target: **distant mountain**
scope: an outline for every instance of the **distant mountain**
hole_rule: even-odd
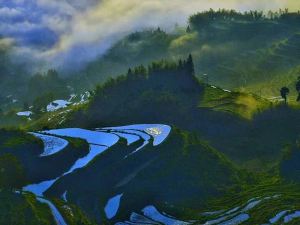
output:
[[[300,16],[298,13],[289,13],[273,14],[267,18],[256,12],[249,12],[242,14],[232,11],[210,11],[196,14],[190,17],[188,29],[177,29],[175,33],[170,34],[159,29],[132,33],[117,43],[103,56],[92,62],[82,71],[80,81],[84,82],[87,87],[93,87],[94,83],[103,82],[108,78],[117,76],[129,67],[136,66],[164,58],[177,60],[192,52],[194,58],[196,74],[200,78],[218,86],[228,89],[242,89],[261,94],[268,97],[278,96],[279,90],[282,86],[289,86],[294,93],[294,83],[299,73],[300,60],[299,55],[300,37],[298,24]]]

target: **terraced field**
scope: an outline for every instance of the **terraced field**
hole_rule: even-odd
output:
[[[148,179],[154,181],[151,176],[158,176],[157,172],[146,172],[145,168],[150,165],[157,166],[152,162],[158,157],[163,157],[156,154],[165,154],[160,146],[169,143],[174,138],[172,133],[177,131],[172,131],[170,126],[161,124],[138,124],[125,126],[98,128],[91,130],[76,128],[70,128],[41,131],[29,134],[41,139],[45,150],[37,156],[41,159],[61,154],[70,144],[69,138],[81,139],[89,144],[89,151],[74,161],[72,165],[61,174],[34,184],[27,184],[22,191],[16,191],[16,194],[22,194],[27,199],[32,193],[38,202],[47,205],[57,225],[92,224],[139,225],[143,224],[164,225],[201,225],[276,224],[297,224],[300,219],[299,211],[300,207],[299,200],[299,187],[278,182],[269,180],[254,186],[248,186],[237,193],[229,192],[223,197],[205,199],[206,203],[199,207],[180,207],[180,205],[164,202],[152,197],[150,202],[149,195],[137,197],[133,194],[142,194],[144,184],[140,183],[142,191],[136,189],[130,190],[137,185],[130,182],[144,182]],[[96,217],[96,221],[74,222],[74,216],[85,215]],[[158,164],[162,163],[157,160],[158,166],[168,170],[170,166],[164,167]],[[163,191],[164,184],[161,184],[163,193],[169,193]],[[168,158],[177,156],[170,154]],[[206,153],[202,157],[207,158]],[[133,164],[137,163],[138,167]]]
[[[70,128],[44,131],[37,133],[30,133],[44,142],[44,151],[39,157],[46,157],[64,150],[64,149],[68,144],[68,142],[62,138],[69,137],[83,139],[89,143],[90,149],[89,153],[83,157],[78,159],[69,170],[65,172],[60,176],[50,180],[43,181],[37,184],[26,185],[23,189],[24,192],[31,192],[36,196],[38,201],[47,204],[50,208],[54,218],[58,225],[63,225],[67,224],[58,210],[52,202],[43,195],[56,182],[63,178],[65,176],[88,165],[97,156],[107,150],[118,142],[120,138],[126,140],[128,145],[136,142],[142,139],[142,144],[136,149],[125,156],[124,159],[140,150],[147,145],[151,143],[155,146],[161,144],[168,136],[171,130],[170,126],[157,124],[146,124],[142,125],[135,125],[120,127],[115,127],[98,129],[94,131],[84,130],[86,129]],[[118,209],[115,205],[120,203],[113,200],[108,200],[107,206],[105,208],[106,214],[108,218],[112,218],[116,214]],[[68,190],[65,190],[61,197],[61,199],[67,202]]]

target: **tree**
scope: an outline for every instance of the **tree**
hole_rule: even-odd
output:
[[[300,100],[300,77],[299,75],[298,80],[296,83],[296,90],[298,93],[297,101],[299,102]]]
[[[181,70],[183,67],[183,63],[181,59],[179,59],[178,64],[178,68]]]
[[[190,75],[194,76],[195,74],[193,59],[191,54],[189,54],[186,64],[188,72]]]
[[[285,105],[287,102],[287,95],[288,95],[290,91],[289,88],[285,87],[282,87],[280,91],[281,96],[285,101]]]
[[[39,113],[44,110],[46,110],[47,105],[53,101],[55,100],[54,95],[52,92],[48,92],[48,93],[43,94],[36,98],[33,102],[33,109],[34,113],[38,114]]]
[[[129,68],[127,74],[129,76],[133,75],[132,74],[132,72],[131,68]]]
[[[191,29],[189,25],[188,24],[186,31],[186,33],[191,33]]]
[[[23,169],[20,162],[19,161],[14,155],[10,154],[5,154],[1,156],[0,157],[0,189],[8,190],[12,190],[16,188],[19,189],[24,185],[25,177]]]
[[[24,102],[23,106],[23,110],[26,111],[30,110],[29,109],[29,104],[26,102]]]

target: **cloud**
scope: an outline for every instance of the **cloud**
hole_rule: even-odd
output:
[[[3,18],[7,18],[19,16],[22,14],[21,9],[17,8],[13,8],[3,7],[4,8],[0,8],[0,17]]]
[[[224,1],[218,0],[200,0],[196,1],[174,0],[170,1],[164,0],[150,0],[146,1],[134,0],[102,0],[101,2],[83,13],[76,14],[73,18],[69,28],[70,32],[64,33],[57,44],[54,48],[45,53],[48,57],[54,57],[61,53],[65,56],[66,61],[70,61],[67,57],[72,57],[75,51],[77,60],[85,61],[89,60],[96,55],[95,51],[96,49],[99,55],[105,52],[109,46],[130,32],[149,27],[162,27],[167,30],[173,28],[175,23],[186,24],[189,15],[201,11],[211,8],[216,9],[223,8],[234,9],[243,11],[253,9],[259,9],[263,10],[276,9],[285,7],[288,1],[274,0],[271,5],[269,0],[228,0]],[[87,53],[89,46],[91,51],[90,58]],[[81,47],[86,45],[86,49]],[[72,55],[67,53],[72,51]],[[63,62],[63,58],[60,62]]]
[[[0,49],[5,49],[9,48],[13,46],[14,40],[11,38],[0,38]]]
[[[63,67],[69,64],[80,65],[80,62],[86,62],[103,53],[114,43],[130,32],[146,28],[159,26],[166,30],[172,29],[175,23],[182,24],[186,24],[188,18],[191,14],[211,8],[216,9],[223,8],[234,9],[242,11],[257,9],[262,10],[274,10],[287,7],[291,10],[295,11],[300,9],[300,0],[236,0],[196,0],[192,1],[180,0],[78,0],[14,0],[10,1],[0,0],[1,5],[0,10],[0,34],[13,38],[18,42],[19,51],[28,55],[32,53],[32,58],[36,57],[36,61],[48,66]]]

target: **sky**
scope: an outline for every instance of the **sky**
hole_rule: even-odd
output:
[[[81,65],[105,53],[109,47],[128,33],[147,28],[161,27],[166,30],[172,29],[176,23],[180,25],[186,25],[189,15],[211,8],[215,9],[222,8],[234,9],[241,11],[256,9],[261,10],[276,10],[280,8],[289,8],[290,11],[298,11],[300,8],[300,0],[195,0],[191,1],[183,0],[0,0],[0,37],[0,48],[3,44],[12,46],[14,56],[14,60],[25,60],[31,63],[33,68],[40,69],[49,67],[58,68],[63,68],[72,65]]]

